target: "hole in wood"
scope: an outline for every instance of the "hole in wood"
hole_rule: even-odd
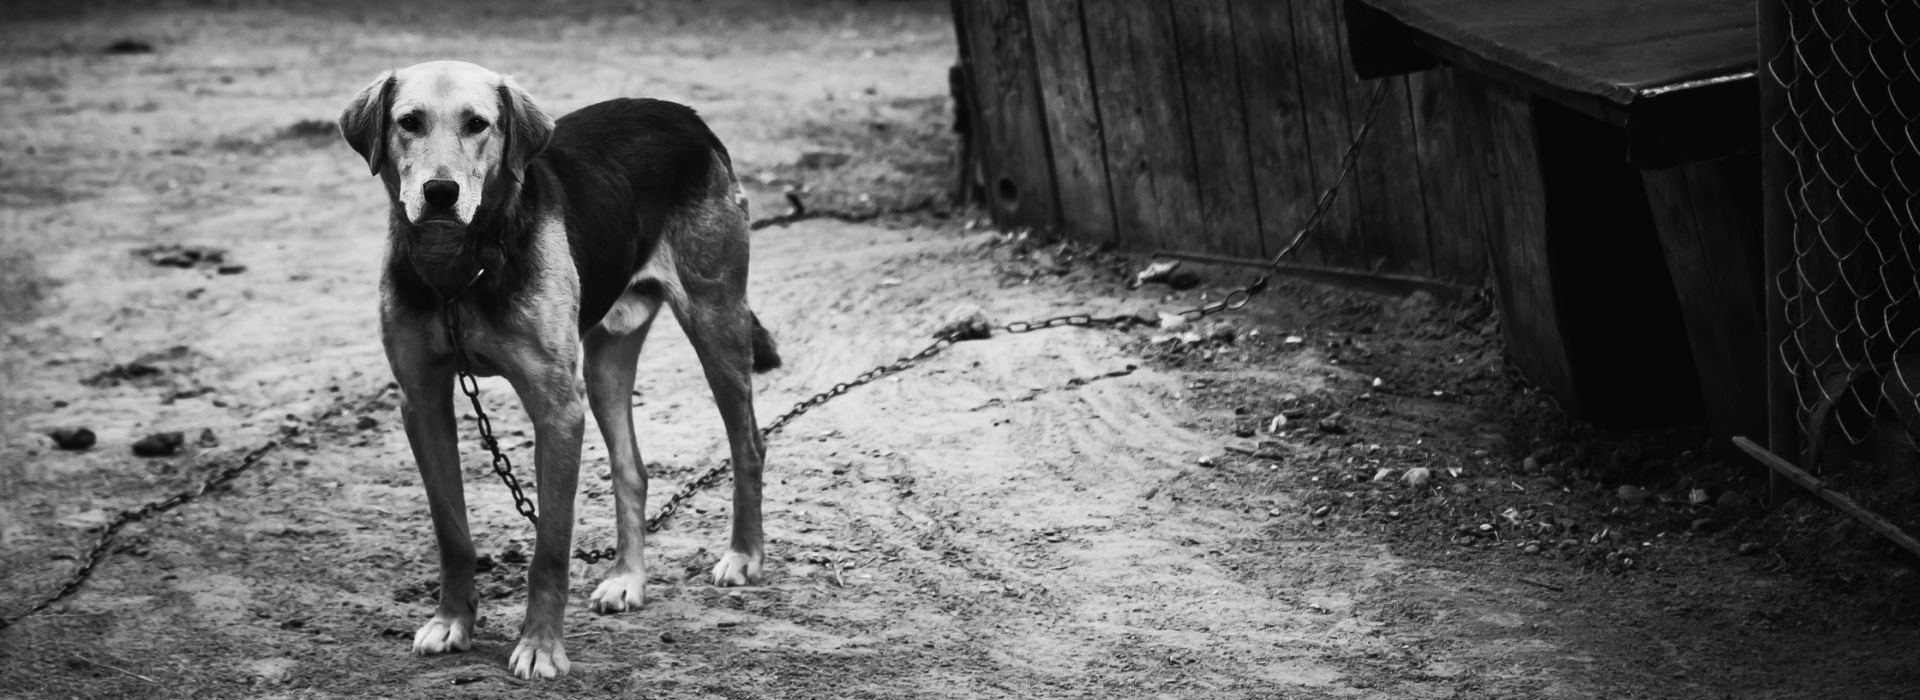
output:
[[[1003,176],[996,181],[995,193],[998,201],[1002,208],[1009,210],[1016,209],[1019,203],[1020,193],[1017,186],[1011,178]]]

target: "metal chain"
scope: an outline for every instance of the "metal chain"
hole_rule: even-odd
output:
[[[1126,328],[1136,325],[1154,325],[1158,321],[1134,315],[1097,316],[1081,313],[1030,321],[1019,321],[995,327],[985,324],[955,323],[937,332],[932,343],[920,351],[873,368],[799,402],[761,429],[762,438],[770,437],[798,417],[858,387],[911,368],[959,342],[990,337],[994,331],[1015,334],[1065,326]],[[1269,268],[1248,284],[1229,292],[1225,298],[1178,312],[1179,317],[1191,321],[1245,306],[1254,295],[1264,291],[1284,258],[1292,254],[1321,223],[1330,205],[1354,168],[1357,152],[1374,124],[1387,92],[1385,80],[1374,88],[1366,118],[1345,151],[1338,176],[1317,200],[1314,212],[1295,238],[1273,258]],[[508,487],[518,512],[537,525],[535,509],[511,471],[511,461],[500,451],[478,397],[477,385],[467,369],[465,353],[457,333],[456,295],[447,301],[445,317],[449,341],[454,349],[456,370],[462,390],[471,401],[484,445],[492,455],[495,472]],[[730,470],[731,460],[725,459],[680,487],[646,523],[646,532],[657,532],[693,495],[716,483]],[[879,214],[858,215],[807,210],[795,193],[786,194],[793,213],[754,221],[750,228],[757,229],[812,218],[835,218],[848,221],[864,221]],[[612,547],[595,550],[576,549],[572,556],[589,564],[614,557],[615,551]],[[476,282],[484,270],[475,275]]]
[[[250,451],[239,461],[211,474],[194,490],[181,492],[162,500],[147,503],[139,507],[120,511],[103,529],[93,545],[82,558],[82,562],[57,591],[47,596],[26,610],[10,618],[0,618],[0,630],[7,629],[21,620],[42,611],[78,591],[102,560],[118,531],[127,525],[185,504],[231,481],[258,463],[265,454],[279,445],[277,441],[270,440]]]
[[[849,223],[863,223],[887,215],[899,215],[912,213],[933,208],[933,198],[927,198],[914,205],[889,208],[877,208],[862,212],[841,211],[832,209],[809,209],[796,191],[787,191],[784,196],[790,207],[789,213],[753,220],[749,225],[750,231],[779,226],[783,227],[800,221],[816,219],[833,219]]]

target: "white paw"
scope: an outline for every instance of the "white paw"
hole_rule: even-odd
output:
[[[465,651],[471,648],[473,617],[449,617],[445,615],[436,615],[433,619],[418,629],[413,642],[412,652],[416,655],[429,655],[445,653],[452,651]]]
[[[747,586],[760,583],[762,565],[761,556],[729,551],[716,565],[713,571],[713,585],[720,587]]]
[[[560,639],[538,640],[523,637],[509,658],[509,667],[516,677],[523,679],[542,678],[553,678],[567,674],[571,668]]]
[[[601,582],[591,596],[591,609],[595,612],[605,614],[638,610],[644,604],[646,579],[643,572],[627,572],[613,575]]]

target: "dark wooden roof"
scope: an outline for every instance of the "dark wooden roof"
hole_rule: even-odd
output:
[[[1348,0],[1349,36],[1357,70],[1365,77],[1410,72],[1442,61],[1480,73],[1628,129],[1632,160],[1643,167],[1658,167],[1754,149],[1758,141],[1755,18],[1752,0]]]

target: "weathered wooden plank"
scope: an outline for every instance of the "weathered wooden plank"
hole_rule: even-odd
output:
[[[1108,176],[1108,163],[1082,24],[1082,0],[1027,0],[1034,45],[1036,68],[1051,154],[1059,208],[1061,231],[1077,240],[1100,243],[1116,242],[1115,216]]]
[[[1465,72],[1455,75],[1466,123],[1480,125],[1470,140],[1485,148],[1485,186],[1481,193],[1489,225],[1487,243],[1508,354],[1526,377],[1563,402],[1563,408],[1578,416],[1581,407],[1556,304],[1554,277],[1547,246],[1547,204],[1531,101],[1526,95],[1486,82]]]
[[[1296,0],[1293,4],[1294,39],[1301,90],[1301,104],[1305,111],[1311,168],[1317,190],[1330,186],[1339,175],[1343,154],[1352,137],[1347,104],[1347,81],[1344,70],[1344,37],[1340,27],[1340,0]],[[1320,227],[1307,242],[1323,264],[1350,269],[1365,269],[1370,255],[1356,227],[1357,198],[1353,189],[1347,189],[1332,203]]]
[[[1760,192],[1758,160],[1750,156],[1723,161],[1692,164],[1673,169],[1641,172],[1672,281],[1682,301],[1681,309],[1704,400],[1709,427],[1719,439],[1766,430],[1766,349],[1762,306],[1761,239],[1758,217]]]
[[[960,4],[963,15],[978,121],[974,124],[986,172],[987,194],[996,223],[1005,226],[1054,227],[1058,222],[1045,121],[1035,75],[1035,62],[1025,0],[963,0]]]
[[[1427,237],[1431,258],[1431,274],[1435,279],[1458,284],[1478,285],[1485,277],[1487,217],[1481,192],[1485,150],[1476,147],[1470,136],[1482,127],[1466,120],[1452,67],[1409,75],[1415,143],[1419,164],[1420,188],[1427,212]]]
[[[1292,3],[1269,0],[1232,0],[1233,31],[1238,51],[1243,99],[1250,136],[1248,143],[1266,257],[1278,254],[1308,222],[1318,194],[1310,149],[1306,111],[1302,101],[1302,81],[1295,49]],[[1291,263],[1319,264],[1318,252],[1303,248],[1290,258]]]
[[[1418,161],[1405,77],[1393,77],[1361,81],[1352,67],[1351,51],[1340,51],[1341,78],[1346,82],[1350,122],[1355,131],[1366,121],[1376,83],[1385,82],[1385,97],[1373,119],[1369,135],[1358,152],[1354,196],[1358,227],[1369,255],[1366,271],[1430,277],[1432,269],[1428,242],[1425,204],[1421,194]],[[1339,13],[1342,41],[1347,36],[1344,11]]]
[[[1258,204],[1254,195],[1252,167],[1248,151],[1248,131],[1233,37],[1230,0],[1181,0],[1170,3],[1173,13],[1178,63],[1188,117],[1194,174],[1204,231],[1199,249],[1232,256],[1257,256],[1262,254]]]
[[[1174,38],[1170,10],[1161,0],[1112,0],[1084,14],[1095,89],[1108,157],[1109,177],[1114,196],[1117,236],[1121,246],[1136,249],[1195,247],[1203,231],[1189,139],[1187,118],[1174,51]]]

